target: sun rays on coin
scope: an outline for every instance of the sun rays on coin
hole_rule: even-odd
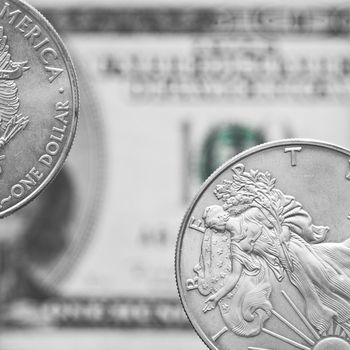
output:
[[[333,325],[328,331],[327,334],[320,335],[314,328],[304,315],[285,291],[281,291],[282,294],[295,313],[309,331],[307,336],[304,332],[275,310],[272,310],[272,314],[283,324],[295,333],[300,339],[296,340],[290,338],[282,334],[277,333],[267,328],[262,328],[262,332],[271,336],[277,339],[283,343],[290,345],[293,349],[310,350],[350,350],[350,333],[343,328],[334,320]],[[227,327],[225,327],[212,337],[212,340],[215,341],[228,331]],[[249,346],[247,350],[272,350],[271,348],[259,347],[253,347]]]
[[[324,214],[317,216],[315,211],[328,207],[328,203],[320,204],[317,209],[312,209],[314,202],[309,202],[309,182],[304,183],[304,171],[299,164],[298,178],[304,186],[296,196],[291,195],[293,183],[292,179],[283,180],[285,175],[280,173],[277,159],[288,150],[303,150],[302,141],[283,142],[272,145],[261,146],[261,155],[257,158],[256,149],[252,150],[252,158],[265,162],[269,153],[270,166],[247,167],[236,158],[214,174],[190,208],[181,228],[177,255],[188,260],[177,260],[177,278],[185,309],[189,317],[205,325],[204,329],[194,322],[194,326],[211,349],[228,349],[232,347],[242,350],[350,350],[350,266],[350,239],[346,233],[348,229],[345,225],[341,229],[335,225],[334,219]],[[305,150],[313,164],[312,172],[318,167],[317,154],[321,154],[331,161],[329,146],[318,143]],[[343,173],[340,179],[339,195],[333,196],[334,185],[329,190],[327,197],[335,199],[346,190],[347,179]],[[345,157],[339,152],[344,167],[348,170],[350,152]],[[335,182],[334,176],[322,180]],[[339,216],[345,221],[342,207]],[[319,191],[319,183],[314,190]]]

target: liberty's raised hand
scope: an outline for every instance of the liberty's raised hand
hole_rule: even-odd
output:
[[[219,301],[222,297],[217,293],[213,293],[205,302],[205,305],[203,309],[203,312],[207,312],[213,310],[217,305]]]

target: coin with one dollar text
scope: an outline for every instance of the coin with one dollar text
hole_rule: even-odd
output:
[[[0,0],[0,218],[10,214],[38,195],[55,176],[62,166],[71,146],[76,129],[79,103],[77,80],[71,59],[59,36],[48,22],[39,12],[29,5],[19,0]]]

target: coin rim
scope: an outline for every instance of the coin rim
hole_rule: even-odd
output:
[[[55,178],[61,169],[71,149],[75,136],[77,128],[79,113],[80,102],[78,82],[77,76],[72,59],[65,45],[57,32],[43,14],[25,1],[21,0],[6,0],[16,5],[21,9],[27,11],[27,14],[31,15],[44,29],[55,44],[61,56],[66,68],[72,94],[72,112],[71,131],[55,164],[43,181],[36,189],[27,196],[7,209],[0,211],[0,219],[12,214],[17,210],[35,199]]]
[[[202,195],[207,189],[216,179],[221,174],[236,163],[243,160],[249,156],[264,150],[283,146],[300,145],[309,145],[334,150],[350,157],[350,151],[344,147],[335,144],[314,139],[302,138],[295,138],[291,139],[284,139],[265,143],[255,146],[236,155],[224,163],[212,173],[200,187],[194,198],[191,202],[186,211],[181,223],[176,243],[175,256],[175,281],[181,304],[190,323],[199,337],[210,350],[220,350],[204,332],[194,317],[190,315],[191,311],[186,302],[184,295],[184,291],[182,287],[180,269],[182,245],[184,235],[187,229],[189,219],[192,212],[196,206]]]
[[[81,243],[78,245],[72,242],[72,247],[68,248],[67,252],[57,261],[57,266],[54,267],[50,273],[46,274],[44,282],[42,284],[48,291],[55,292],[59,291],[57,287],[60,282],[69,277],[72,272],[72,267],[80,259],[82,254],[94,236],[98,217],[101,213],[101,205],[103,196],[105,193],[105,171],[106,167],[105,150],[105,128],[104,121],[101,117],[101,112],[98,104],[93,103],[98,101],[94,92],[88,84],[89,77],[88,74],[82,75],[84,65],[75,54],[75,50],[71,49],[71,53],[75,57],[76,67],[76,71],[79,78],[80,84],[83,88],[80,93],[82,100],[87,100],[86,107],[92,110],[91,116],[87,118],[87,123],[92,123],[92,126],[99,136],[93,142],[97,148],[95,156],[98,161],[99,166],[94,176],[95,180],[93,191],[95,195],[92,202],[86,210],[86,214],[91,213],[85,221],[82,228],[78,230],[78,235],[77,239]],[[69,264],[62,263],[66,258],[70,259]],[[84,114],[85,120],[89,114]],[[81,119],[79,122],[82,123]]]

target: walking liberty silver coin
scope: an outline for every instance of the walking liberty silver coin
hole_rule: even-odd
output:
[[[77,80],[71,60],[61,40],[55,31],[42,15],[32,7],[18,0],[0,0],[0,218],[8,215],[35,197],[54,177],[60,169],[68,153],[73,140],[76,128],[78,112],[78,93]]]
[[[176,275],[179,293],[186,313],[194,328],[210,349],[235,350],[327,350],[350,350],[350,151],[334,145],[308,140],[287,140],[260,145],[242,153],[223,165],[206,181],[193,201],[184,218],[179,235],[176,256]]]

